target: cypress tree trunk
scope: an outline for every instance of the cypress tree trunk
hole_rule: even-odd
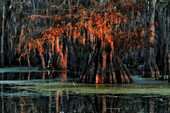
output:
[[[160,73],[157,65],[155,59],[154,51],[154,47],[153,44],[154,46],[155,36],[155,28],[154,24],[155,20],[154,22],[155,14],[155,8],[157,0],[152,0],[147,2],[148,4],[147,3],[148,12],[147,10],[148,18],[147,17],[148,21],[149,22],[151,23],[147,23],[148,31],[149,29],[151,33],[148,35],[150,35],[149,38],[149,42],[148,46],[150,46],[146,48],[145,57],[144,67],[142,76],[145,77],[159,77],[160,75]]]
[[[42,55],[40,55],[42,63],[42,70],[45,70],[46,69],[44,56]]]
[[[168,53],[168,64],[169,62],[168,69],[169,74],[168,78],[168,82],[170,82],[170,53]],[[168,32],[170,32],[170,20],[168,19]],[[169,19],[170,17],[170,11],[168,10],[166,11],[168,11],[168,17]],[[169,9],[170,7],[170,3],[169,3],[167,8],[168,9]],[[170,37],[170,33],[169,33],[167,38],[169,39]]]
[[[169,74],[168,78],[168,82],[170,82],[170,52],[168,55],[168,65],[169,63],[168,68]]]
[[[168,51],[169,35],[169,25],[170,21],[168,15],[169,17],[169,8],[167,6],[167,1],[164,3],[158,2],[157,5],[156,9],[157,13],[156,17],[158,24],[157,28],[158,30],[159,46],[158,48],[157,59],[156,58],[158,66],[161,72],[161,74],[166,75],[167,73],[168,67],[167,63],[168,65]]]
[[[1,42],[0,56],[0,66],[4,66],[4,40],[5,26],[6,13],[6,9],[4,5],[3,7],[3,9],[2,20],[3,18],[2,23],[2,29]]]
[[[68,65],[68,70],[70,70],[69,73],[69,75],[73,75],[73,76],[77,75],[76,68],[77,60],[76,62],[76,57],[74,49],[73,44],[68,44],[68,62],[69,60]],[[72,42],[71,41],[71,43],[72,43]]]
[[[124,65],[117,53],[115,52],[114,48],[111,48],[110,45],[103,49],[103,47],[101,43],[101,40],[98,40],[98,42],[95,48],[93,55],[90,60],[90,61],[84,69],[81,74],[79,80],[79,82],[84,83],[129,83],[133,82],[132,76],[131,75],[127,69]]]
[[[30,59],[30,55],[27,51],[27,59],[29,70],[31,69]]]

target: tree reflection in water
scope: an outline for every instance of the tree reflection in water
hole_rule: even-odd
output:
[[[141,113],[145,112],[154,113],[154,112],[161,113],[170,113],[170,96],[166,95],[135,94],[74,94],[69,91],[70,90],[64,91],[58,90],[50,92],[46,95],[38,94],[20,95],[20,92],[24,89],[17,89],[17,90],[12,88],[13,84],[2,84],[1,82],[1,91],[0,112],[3,113],[87,113],[85,112],[92,113],[138,113],[136,112]],[[43,80],[43,79],[48,81],[45,82],[50,82],[47,80],[55,80],[54,82],[58,81],[61,82],[69,82],[66,77],[67,77],[66,72],[65,73],[61,73],[58,75],[54,72],[49,73],[47,72],[41,73],[5,73],[1,74],[0,79],[1,77],[1,81],[11,80],[15,81],[18,80],[22,81],[23,80],[27,80],[27,81],[39,79]]]
[[[168,113],[170,112],[169,106],[170,108],[170,98],[166,97],[156,97],[158,98],[152,97],[144,97],[144,95],[106,95],[75,95],[67,94],[66,92],[62,92],[62,93],[57,91],[55,96],[38,96],[30,97],[26,96],[16,97],[6,97],[1,96],[1,100],[0,104],[1,110],[2,113],[50,113],[84,113],[88,112],[93,113],[121,113],[126,112],[126,113],[147,112],[152,113],[156,112],[161,113],[163,112]]]

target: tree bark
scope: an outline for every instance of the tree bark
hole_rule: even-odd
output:
[[[154,27],[155,20],[154,22],[155,14],[155,8],[157,0],[152,0],[147,2],[147,6],[148,10],[147,9],[148,19],[147,17],[149,23],[147,23],[148,31],[149,29],[151,33],[148,35],[150,35],[149,38],[148,47],[146,48],[145,57],[144,67],[142,76],[145,77],[159,77],[160,75],[160,73],[157,65],[155,59],[154,51],[154,47],[151,45],[154,45],[155,37],[155,25]]]
[[[31,70],[30,57],[30,55],[27,51],[27,59],[29,70]]]
[[[169,13],[168,9],[169,9],[167,6],[167,1],[165,1],[165,3],[158,2],[156,8],[157,13],[156,14],[156,19],[158,23],[158,26],[156,27],[157,31],[157,35],[159,39],[157,40],[159,41],[158,46],[159,46],[158,49],[157,57],[156,58],[157,62],[160,72],[162,75],[166,75],[168,71],[168,51],[169,35],[169,20],[170,22],[168,15],[169,17]]]
[[[3,18],[2,23],[2,30],[1,41],[1,45],[0,58],[0,66],[2,66],[3,68],[4,64],[4,40],[5,26],[6,13],[6,9],[4,5],[3,7],[3,9],[2,20]]]
[[[126,68],[121,60],[115,51],[114,48],[112,48],[109,46],[103,49],[102,45],[101,44],[100,40],[99,40],[96,47],[95,48],[93,55],[90,60],[90,61],[86,66],[82,72],[79,79],[79,82],[84,83],[112,83],[132,83],[133,81],[132,77],[127,68]]]
[[[168,82],[170,82],[170,53],[168,53],[168,65],[169,63],[168,68],[169,73],[168,76]]]
[[[46,69],[44,56],[42,55],[40,55],[42,63],[42,70],[45,70]]]

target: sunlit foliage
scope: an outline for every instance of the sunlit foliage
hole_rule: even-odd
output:
[[[124,0],[122,1],[112,1],[103,5],[98,5],[96,8],[86,7],[81,4],[78,7],[77,4],[65,9],[61,9],[56,7],[56,11],[60,12],[55,14],[48,16],[50,15],[38,15],[40,14],[31,15],[30,17],[33,23],[39,23],[39,21],[34,21],[42,17],[45,21],[47,18],[52,22],[50,28],[42,28],[40,34],[37,38],[33,38],[30,40],[26,40],[29,42],[24,43],[24,48],[21,52],[20,47],[18,51],[22,53],[21,56],[23,56],[32,51],[35,53],[35,50],[38,50],[40,56],[42,56],[48,52],[50,54],[54,57],[55,53],[59,53],[59,59],[63,57],[63,39],[65,38],[69,44],[69,41],[75,42],[78,40],[81,44],[80,48],[83,47],[87,47],[90,43],[93,48],[97,45],[98,41],[101,41],[101,47],[104,48],[109,45],[118,55],[121,52],[128,52],[136,48],[140,48],[144,46],[144,40],[147,36],[147,32],[144,27],[140,24],[134,26],[133,23],[136,21],[140,21],[140,19],[136,20],[133,15],[141,11],[143,6],[141,1],[135,3],[131,0]],[[55,6],[55,2],[53,5]]]

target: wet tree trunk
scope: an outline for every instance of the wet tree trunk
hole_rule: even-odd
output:
[[[132,76],[131,75],[127,69],[124,65],[117,53],[115,52],[114,48],[111,48],[110,45],[103,49],[104,46],[101,44],[105,44],[107,42],[102,43],[101,40],[98,40],[98,42],[96,46],[93,54],[90,60],[90,61],[83,70],[80,76],[79,81],[79,82],[84,83],[129,83],[133,82]]]
[[[154,24],[155,20],[154,22],[155,16],[155,8],[157,0],[151,0],[151,1],[149,0],[147,3],[147,9],[148,7],[147,14],[148,17],[147,18],[148,22],[151,22],[149,23],[147,23],[148,30],[150,30],[149,42],[147,43],[149,43],[147,49],[146,47],[145,58],[144,67],[142,76],[145,77],[159,77],[160,75],[160,73],[158,67],[156,63],[154,52],[154,48],[155,34],[155,26]]]

